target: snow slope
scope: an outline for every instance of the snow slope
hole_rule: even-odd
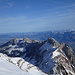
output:
[[[14,75],[36,75],[34,74],[39,75],[47,75],[40,70],[40,69],[33,65],[27,62],[23,59],[18,57],[14,58],[8,57],[7,55],[0,53],[0,75],[11,75],[9,74]]]
[[[23,71],[13,64],[7,61],[0,57],[0,75],[32,75],[28,73],[24,71]]]

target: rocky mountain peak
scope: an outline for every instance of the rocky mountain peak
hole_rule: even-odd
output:
[[[18,43],[19,39],[20,38],[16,38],[9,41],[9,43],[13,45],[16,45]]]
[[[23,38],[24,41],[28,43],[32,43],[41,42],[37,40],[32,40],[28,38],[24,37],[26,38]]]
[[[75,54],[70,46],[64,43],[63,42],[60,46],[63,51],[68,59],[69,59],[71,63],[75,66],[75,62],[74,64],[75,60]]]
[[[53,70],[54,73],[52,73],[56,75],[57,73],[57,72],[61,73],[58,75],[74,75],[75,71],[75,69],[71,62],[70,61],[66,56],[66,55],[60,47],[58,49],[53,52],[53,56],[52,57],[56,63],[55,67],[53,68],[59,70],[57,71],[55,71]]]
[[[48,40],[42,41],[41,42],[36,40],[31,40],[27,38],[22,38],[24,39],[15,39],[11,40],[5,44],[0,47],[0,52],[6,54],[11,57],[20,57],[24,59],[26,61],[34,65],[35,66],[36,66],[41,70],[48,75],[52,75],[50,74],[55,75],[74,75],[75,71],[74,73],[75,67],[74,69],[75,65],[75,55],[72,50],[72,48],[68,45],[64,43],[60,44],[55,40],[56,39],[50,38],[46,39]],[[68,72],[69,71],[71,72]]]
[[[47,40],[49,44],[51,44],[56,48],[60,46],[60,45],[56,40],[52,38],[48,38]]]
[[[25,38],[22,39],[26,42],[31,43],[32,43],[32,39],[31,41],[30,39],[25,37]]]

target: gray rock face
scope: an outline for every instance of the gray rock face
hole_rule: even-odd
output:
[[[60,44],[54,39],[53,38],[49,38],[46,40],[41,42],[36,40],[31,40],[27,38],[20,39],[19,38],[11,40],[5,44],[1,46],[0,47],[0,52],[6,54],[11,57],[20,57],[24,59],[26,61],[27,61],[32,64],[38,67],[39,68],[45,73],[49,75],[74,75],[75,71],[74,73],[75,69],[75,56],[74,52],[73,52],[71,47],[64,43]]]
[[[75,67],[75,54],[70,46],[64,43],[60,45],[63,46],[62,49],[66,56]]]
[[[52,44],[53,46],[57,48],[57,47],[61,46],[60,45],[56,40],[52,38],[49,38],[47,39],[48,43]]]

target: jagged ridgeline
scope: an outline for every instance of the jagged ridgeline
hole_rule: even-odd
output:
[[[61,43],[61,44],[54,39],[53,38],[49,38],[46,40],[45,41],[31,40],[27,38],[15,38],[17,39],[13,39],[4,44],[0,46],[0,53],[6,54],[7,56],[11,58],[9,61],[10,63],[10,60],[12,64],[13,63],[19,67],[19,68],[23,70],[31,72],[27,69],[26,69],[25,65],[23,69],[23,67],[25,60],[28,63],[32,64],[34,68],[35,66],[39,68],[37,69],[40,70],[44,73],[41,74],[38,70],[39,74],[37,75],[75,75],[75,55],[71,47],[68,45],[64,43]],[[16,63],[13,61],[16,57],[16,61],[17,59]],[[31,75],[36,75],[35,73]],[[22,62],[23,61],[22,65],[21,63],[19,62]],[[19,65],[21,64],[21,66]]]

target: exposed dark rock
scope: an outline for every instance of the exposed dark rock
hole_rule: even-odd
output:
[[[5,44],[1,46],[0,47],[0,52],[6,54],[11,57],[20,57],[32,64],[35,65],[41,69],[41,70],[49,75],[53,74],[62,75],[60,74],[65,75],[70,75],[73,73],[69,72],[69,73],[66,71],[71,69],[71,70],[74,74],[75,66],[75,56],[74,52],[73,52],[71,47],[68,45],[64,43],[60,44],[54,39],[52,38],[48,38],[47,40],[43,41],[31,40],[27,38],[20,39],[16,38],[18,39],[13,39],[11,40]],[[53,55],[54,52],[58,54],[54,54],[55,56],[54,58]]]

